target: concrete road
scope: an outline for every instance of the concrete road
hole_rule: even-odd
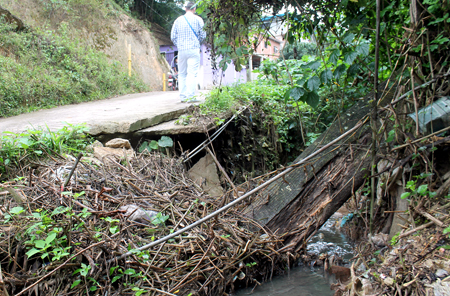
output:
[[[89,128],[89,134],[94,135],[104,134],[127,133],[136,131],[174,119],[186,112],[186,109],[192,104],[179,102],[179,91],[169,91],[165,92],[153,92],[128,95],[97,101],[64,106],[51,109],[47,109],[12,117],[0,119],[0,132],[2,133],[6,131],[18,133],[31,129],[40,129],[48,127],[53,131],[60,129],[65,125],[86,123]],[[205,100],[201,95],[200,101]]]

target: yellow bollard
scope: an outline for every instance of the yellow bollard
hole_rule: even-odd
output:
[[[131,76],[131,44],[129,44],[128,57],[128,72],[130,78]]]
[[[163,91],[166,91],[166,75],[167,74],[163,73]]]

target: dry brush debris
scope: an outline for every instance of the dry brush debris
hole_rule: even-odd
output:
[[[36,164],[20,177],[3,184],[6,189],[0,193],[2,217],[0,247],[0,289],[4,295],[142,295],[218,295],[230,293],[236,284],[249,286],[256,285],[282,271],[288,261],[287,254],[282,251],[283,239],[268,232],[252,221],[240,215],[238,209],[231,209],[193,229],[164,243],[142,251],[138,248],[191,224],[219,208],[224,200],[211,198],[186,176],[182,162],[178,159],[149,153],[120,161],[112,158],[103,165],[94,159],[85,157],[76,165],[75,158],[48,164]],[[134,254],[118,261],[117,257],[130,251]]]

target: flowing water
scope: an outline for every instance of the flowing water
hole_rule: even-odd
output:
[[[325,272],[322,267],[297,266],[293,268],[285,275],[276,277],[260,286],[240,290],[236,294],[236,296],[252,295],[257,296],[329,296],[334,295],[334,291],[330,290],[330,285],[335,281],[334,277]],[[307,248],[309,252],[317,254],[326,253],[330,254],[335,254],[341,257],[345,260],[349,259],[353,256],[352,247],[344,235],[339,232],[336,226],[338,220],[337,215],[333,215],[312,238]]]

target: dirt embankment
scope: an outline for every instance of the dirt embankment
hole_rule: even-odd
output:
[[[57,30],[67,25],[68,34],[81,39],[87,46],[91,46],[106,53],[110,59],[122,63],[124,72],[128,72],[128,47],[131,43],[132,71],[154,90],[162,90],[163,84],[163,73],[168,71],[165,61],[160,55],[159,46],[153,35],[144,25],[125,14],[111,1],[79,1],[69,4],[62,1],[57,2],[37,0],[0,0],[0,6],[9,11],[26,25],[32,28],[37,28]]]

